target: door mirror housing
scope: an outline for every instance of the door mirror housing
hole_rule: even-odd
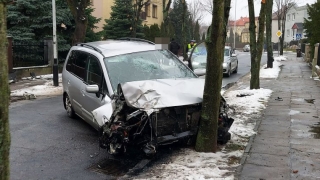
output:
[[[97,85],[87,85],[85,89],[87,91],[85,92],[92,93],[98,93],[99,91],[99,86]]]

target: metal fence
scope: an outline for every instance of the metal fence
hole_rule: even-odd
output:
[[[22,67],[39,66],[48,65],[48,45],[44,42],[32,43],[25,41],[13,41],[12,45],[13,65],[14,68],[18,67]]]

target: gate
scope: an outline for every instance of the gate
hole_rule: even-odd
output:
[[[13,68],[23,67],[38,66],[48,65],[48,46],[44,41],[40,42],[17,41],[16,41],[13,41],[12,48],[13,54]]]

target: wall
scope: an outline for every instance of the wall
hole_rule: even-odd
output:
[[[105,19],[109,19],[111,15],[110,15],[112,11],[111,8],[113,6],[114,2],[114,0],[92,0],[93,4],[93,8],[95,9],[92,15],[98,18],[101,18],[101,20],[97,25],[98,28],[93,31],[97,32],[103,30],[103,26],[105,23]],[[149,26],[155,24],[155,23],[159,25],[160,28],[161,23],[163,20],[163,11],[162,0],[151,0],[150,7],[150,16],[145,19],[142,23],[147,25]],[[152,17],[152,5],[157,5],[157,18]],[[143,6],[142,11],[146,10],[145,9]]]
[[[295,39],[295,34],[298,32],[293,31],[292,26],[296,23],[302,23],[304,22],[304,18],[306,18],[308,17],[307,12],[307,6],[302,6],[300,7],[292,7],[287,13],[287,19],[285,23],[285,35],[284,42],[288,42],[287,43],[294,39]],[[292,17],[292,13],[293,14],[295,15],[295,19],[293,21]],[[288,19],[288,15],[290,15],[290,19]],[[304,38],[303,34],[302,37],[303,38]],[[289,30],[289,35],[288,33]]]

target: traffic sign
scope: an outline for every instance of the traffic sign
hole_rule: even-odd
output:
[[[302,34],[296,34],[296,40],[300,40],[302,38]]]
[[[277,36],[280,37],[282,36],[282,33],[279,29],[276,33]]]

